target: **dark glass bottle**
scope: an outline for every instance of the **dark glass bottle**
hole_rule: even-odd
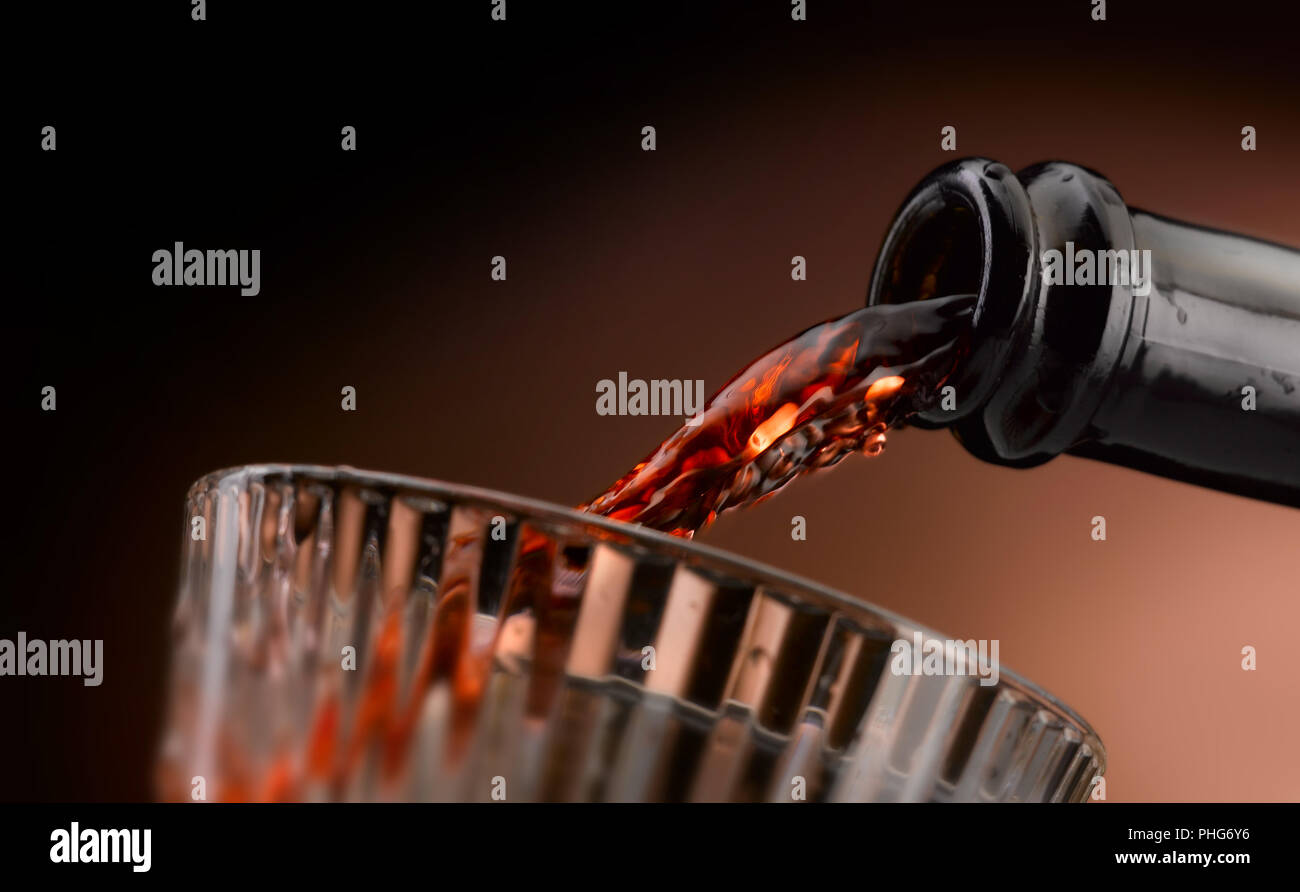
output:
[[[971,352],[953,378],[957,409],[924,413],[916,422],[922,427],[950,427],[969,451],[988,462],[1029,467],[1066,452],[1259,499],[1300,507],[1300,252],[1283,246],[1166,219],[1125,205],[1114,186],[1093,171],[1060,161],[1034,165],[1017,173],[988,159],[965,159],[934,170],[907,198],[887,232],[869,287],[869,305],[968,292],[979,293]],[[1118,250],[1150,262],[1146,283],[1115,266]],[[1069,285],[1056,274],[1091,255],[1093,284],[1085,271]],[[1107,283],[1095,283],[1103,265]]]

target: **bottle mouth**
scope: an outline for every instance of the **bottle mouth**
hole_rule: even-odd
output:
[[[948,382],[955,388],[956,408],[935,408],[921,413],[911,421],[919,427],[947,427],[975,412],[987,401],[997,384],[1024,314],[1028,313],[1035,240],[1032,211],[1024,187],[1009,168],[990,159],[970,158],[947,164],[928,175],[905,200],[884,239],[869,286],[867,305],[894,304],[964,293],[977,294],[970,351]]]

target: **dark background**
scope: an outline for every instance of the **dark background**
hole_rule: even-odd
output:
[[[956,126],[959,155],[987,155],[1017,168],[1054,157],[1104,172],[1135,207],[1300,246],[1297,12],[1275,3],[1108,2],[1108,22],[1092,22],[1087,0],[954,4],[809,1],[809,21],[791,23],[788,2],[509,2],[506,24],[489,20],[490,3],[294,5],[273,16],[262,4],[213,1],[202,24],[179,3],[63,5],[9,21],[8,208],[18,233],[8,253],[4,363],[9,464],[0,591],[0,637],[104,638],[106,667],[99,689],[65,678],[0,678],[0,800],[149,799],[186,487],[207,470],[256,461],[339,463],[472,483],[573,505],[604,487],[669,431],[670,419],[596,417],[594,382],[611,376],[701,378],[711,391],[751,356],[809,324],[859,306],[884,227],[911,186],[952,155],[939,151],[939,128]],[[980,464],[944,434],[902,431],[879,460],[850,460],[749,514],[725,518],[703,540],[807,575],[964,637],[1000,638],[1002,660],[1079,709],[1108,743],[1110,799],[1299,799],[1300,670],[1288,662],[1300,613],[1300,513],[1067,457],[1025,473]],[[153,287],[151,253],[180,239],[189,247],[262,249],[262,290]],[[1092,544],[1087,519],[1106,514],[1111,540]],[[1260,648],[1260,672],[1239,670],[1242,645]],[[809,541],[789,540],[791,514],[808,517]],[[58,152],[38,150],[42,125],[58,127]],[[342,125],[358,127],[358,152],[338,150]],[[342,385],[357,387],[359,412],[338,410]],[[809,281],[790,281],[791,255],[808,257]],[[507,256],[509,281],[489,281],[489,259]],[[1242,125],[1258,127],[1259,151],[1240,151]],[[58,387],[58,411],[39,411],[42,386]],[[658,151],[640,151],[642,125],[658,128]]]

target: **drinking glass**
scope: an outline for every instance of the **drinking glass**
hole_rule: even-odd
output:
[[[993,681],[973,673],[903,674],[894,655],[898,641],[953,659],[961,644],[869,603],[699,543],[534,500],[477,488],[342,467],[267,464],[219,471],[196,481],[187,497],[166,724],[156,765],[161,799],[243,801],[1081,801],[1105,768],[1105,753],[1094,731],[1068,706],[1004,668]]]

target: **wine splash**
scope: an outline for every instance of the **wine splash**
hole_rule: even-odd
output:
[[[865,308],[815,326],[757,358],[709,399],[699,416],[679,429],[603,493],[580,509],[689,538],[723,512],[765,500],[801,473],[834,465],[854,451],[873,457],[883,450],[887,430],[930,405],[966,349],[974,296],[960,296]]]

